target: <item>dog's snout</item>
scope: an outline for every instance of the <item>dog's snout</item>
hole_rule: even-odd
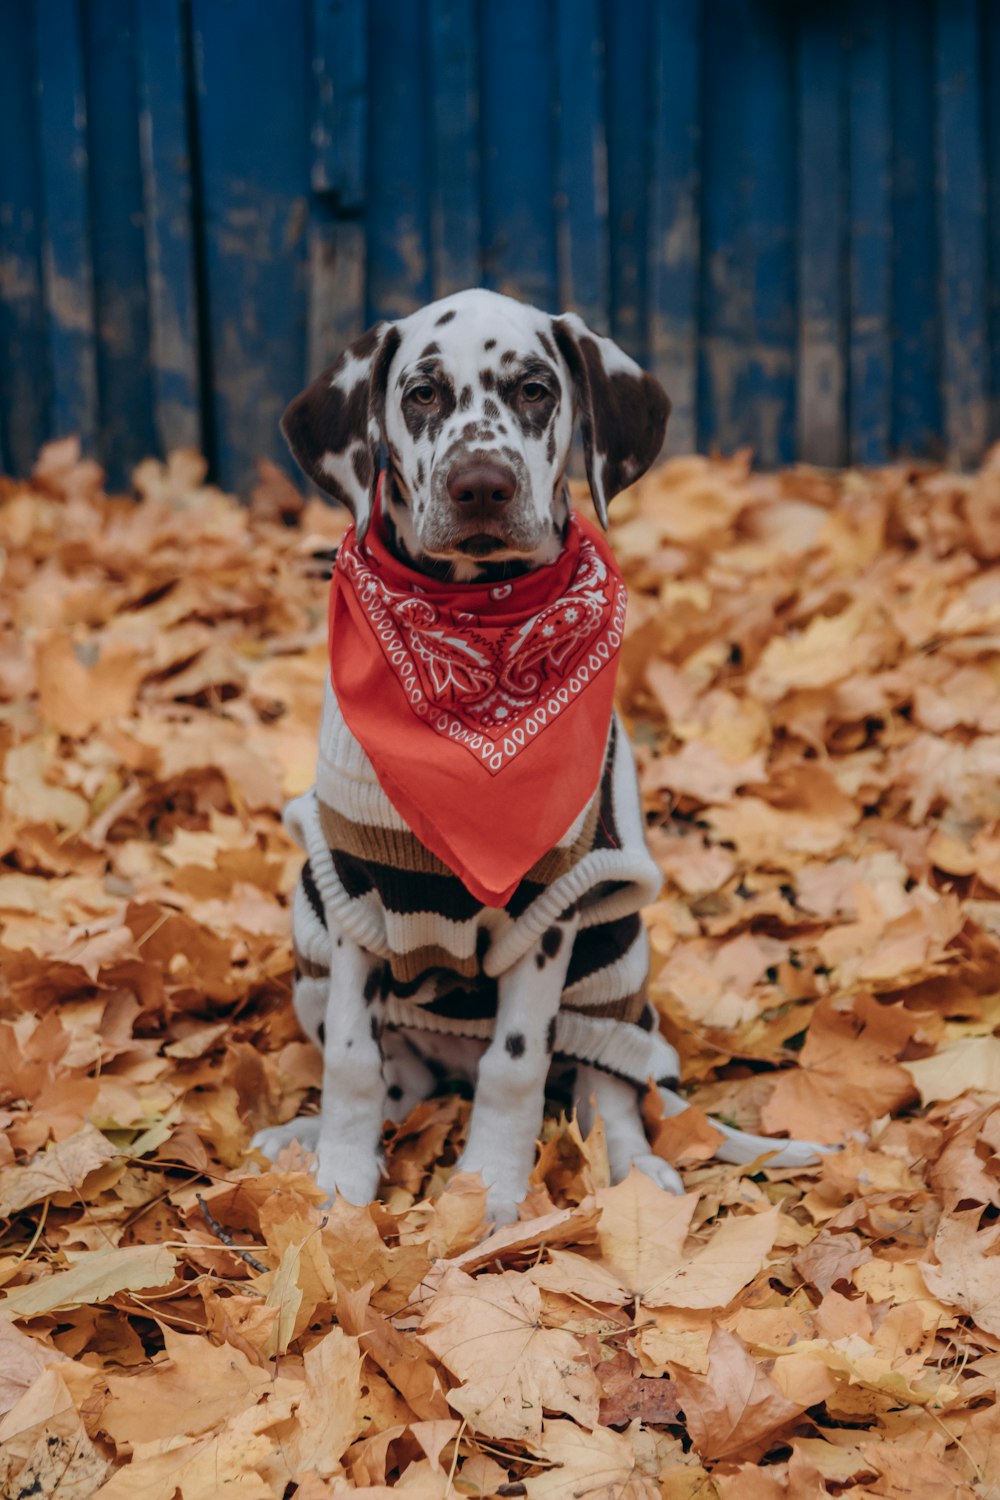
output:
[[[450,499],[461,505],[475,505],[481,510],[510,501],[516,493],[517,483],[514,474],[504,466],[483,462],[459,465],[452,469],[447,480],[447,489]]]

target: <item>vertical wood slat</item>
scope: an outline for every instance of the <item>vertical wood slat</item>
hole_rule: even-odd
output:
[[[25,5],[0,5],[0,468],[12,473],[26,474],[48,432],[48,383],[47,330],[42,293],[42,221],[41,180],[34,87],[35,79],[34,41],[31,12]]]
[[[308,308],[305,377],[313,377],[363,331],[365,324],[366,243],[362,215],[367,199],[368,157],[367,141],[369,97],[368,0],[310,0],[312,24],[312,120],[311,199],[308,230]]]
[[[767,466],[790,462],[795,455],[795,352],[797,323],[794,231],[796,162],[794,156],[793,37],[789,10],[766,0],[752,0],[748,8],[748,52],[744,58],[746,106],[743,122],[746,166],[744,212],[745,252],[750,280],[751,338],[743,363],[749,404],[743,420],[757,461]]]
[[[427,0],[412,0],[401,7],[393,0],[369,0],[370,55],[377,60],[378,99],[386,101],[384,107],[373,101],[369,142],[372,195],[366,212],[369,319],[403,317],[432,298],[429,190],[429,118],[427,60]]]
[[[649,238],[648,339],[650,367],[667,389],[673,404],[668,431],[669,450],[682,453],[695,447],[697,431],[697,362],[700,225],[700,91],[701,7],[697,0],[655,0],[653,15]]]
[[[98,419],[93,275],[92,271],[85,94],[79,10],[74,0],[35,0],[35,54],[37,59],[44,204],[43,279],[48,331],[51,400],[49,428],[52,437],[78,433],[89,449],[94,444]],[[49,44],[52,37],[60,38],[57,47]]]
[[[647,218],[652,23],[650,0],[632,0],[626,5],[610,5],[606,11],[607,89],[608,93],[607,134],[610,246],[610,318],[612,334],[627,352],[645,364],[647,357]]]
[[[938,250],[939,233],[933,187],[935,179],[933,18],[926,6],[917,7],[895,0],[892,22],[893,250],[893,311],[892,452],[906,454],[942,453],[939,293],[940,262]]]
[[[556,162],[556,221],[559,309],[574,310],[597,332],[608,333],[608,188],[604,100],[605,62],[601,38],[601,0],[555,0],[554,37],[556,84],[555,154]]]
[[[537,0],[481,0],[481,43],[483,62],[481,92],[482,187],[484,283],[498,291],[512,293],[547,310],[555,305],[557,285],[553,153],[554,143],[551,9]]]
[[[986,447],[989,411],[985,207],[981,129],[982,101],[978,63],[978,7],[974,0],[938,0],[935,16],[935,48],[937,96],[937,198],[941,240],[942,325],[945,431],[949,459],[967,467],[978,461]]]
[[[212,406],[220,482],[245,494],[254,481],[256,456],[263,455],[292,467],[277,424],[284,407],[301,386],[305,364],[306,306],[306,236],[309,172],[308,52],[304,9],[274,0],[193,0],[191,9],[198,73],[198,118],[205,201],[204,233],[207,300],[213,376]]]
[[[475,0],[430,0],[429,29],[431,108],[433,128],[431,185],[430,189],[433,296],[441,297],[477,284],[481,278],[479,184],[479,126],[478,81],[479,71],[478,6]]]
[[[990,5],[983,13],[984,34],[982,44],[987,162],[988,250],[988,285],[990,293],[991,405],[990,442],[1000,442],[1000,9]]]
[[[801,17],[798,42],[798,168],[799,220],[798,243],[799,316],[797,403],[797,456],[808,462],[828,466],[840,465],[846,457],[843,270],[844,229],[843,74],[840,19],[834,10]]]
[[[849,344],[849,456],[854,463],[883,463],[890,454],[892,357],[891,340],[891,242],[889,19],[887,0],[852,0],[847,13],[851,28],[849,59],[849,151],[850,321]]]
[[[193,207],[185,50],[180,5],[174,0],[136,0],[136,57],[138,73],[140,143],[143,181],[145,246],[148,269],[149,320],[153,418],[157,447],[165,453],[176,447],[199,447],[202,443],[200,409],[199,346],[195,276]]]
[[[149,353],[150,333],[147,304],[147,272],[143,225],[143,192],[140,160],[135,13],[134,0],[90,0],[82,8],[84,65],[87,100],[90,208],[97,231],[92,237],[91,252],[97,332],[96,361],[99,400],[97,442],[112,488],[127,485],[133,466],[151,451],[154,441]]]
[[[365,203],[369,73],[367,0],[312,0],[313,41],[312,69],[315,81],[312,144],[311,184],[314,192],[333,194],[341,212],[360,210]]]
[[[747,194],[744,122],[746,107],[745,81],[749,18],[744,0],[704,0],[704,61],[702,234],[700,286],[702,309],[698,380],[698,445],[731,451],[747,441],[745,375],[746,352],[751,336],[751,295],[744,241],[744,205]]]

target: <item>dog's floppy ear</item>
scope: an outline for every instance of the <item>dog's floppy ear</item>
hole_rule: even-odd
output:
[[[671,403],[658,381],[645,372],[611,340],[597,335],[574,313],[553,319],[553,335],[573,378],[584,444],[587,475],[594,504],[602,525],[607,527],[607,507],[613,496],[639,478],[655,460],[662,446]]]
[[[349,507],[354,517],[357,537],[363,540],[370,519],[383,424],[386,381],[390,363],[401,339],[394,323],[380,322],[363,334],[289,404],[280,425],[293,455],[306,474],[323,490]]]

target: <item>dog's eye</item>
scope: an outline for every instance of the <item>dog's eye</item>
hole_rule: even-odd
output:
[[[521,394],[524,399],[530,403],[536,403],[544,399],[548,393],[547,389],[540,381],[530,380],[523,383],[521,390]]]
[[[429,405],[434,401],[436,392],[434,387],[430,384],[424,383],[411,388],[407,394],[412,399],[423,405]]]

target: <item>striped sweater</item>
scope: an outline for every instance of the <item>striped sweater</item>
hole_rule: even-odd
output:
[[[617,715],[611,723],[602,777],[593,797],[558,844],[529,870],[503,909],[484,907],[449,869],[414,836],[382,790],[366,754],[346,724],[328,678],[326,685],[316,786],[287,805],[284,822],[307,856],[292,904],[297,984],[327,983],[330,965],[330,921],[384,963],[383,984],[388,1025],[489,1039],[496,1011],[498,978],[532,948],[554,921],[574,907],[580,918],[556,1027],[556,1051],[562,1056],[599,1065],[641,1083],[664,1072],[655,1018],[645,994],[649,950],[639,908],[656,898],[662,879],[647,850],[631,748]]]

